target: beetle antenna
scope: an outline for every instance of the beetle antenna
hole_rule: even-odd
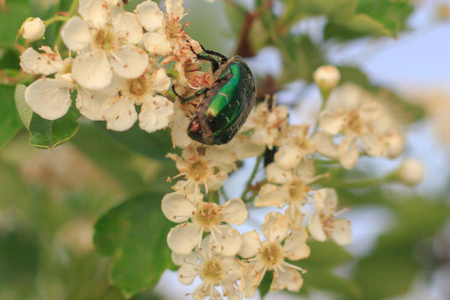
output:
[[[192,46],[190,46],[192,52],[196,55],[198,60],[205,60],[210,62],[211,64],[213,73],[219,68],[219,64],[213,57],[205,55],[202,55],[195,52]]]

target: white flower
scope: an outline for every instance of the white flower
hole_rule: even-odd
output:
[[[170,193],[165,196],[162,201],[162,209],[165,216],[174,223],[183,223],[173,228],[172,228],[168,235],[167,240],[170,249],[175,252],[181,254],[188,254],[196,246],[200,244],[204,232],[210,232],[211,236],[209,246],[215,250],[227,256],[236,254],[239,250],[242,242],[239,232],[228,225],[222,223],[234,224],[239,225],[244,223],[247,218],[247,211],[245,205],[242,200],[236,198],[230,200],[223,205],[219,205],[215,203],[207,202],[193,201],[187,198],[184,194],[178,193]],[[191,220],[191,222],[186,221]]]
[[[46,27],[44,23],[40,18],[36,18],[30,17],[23,23],[20,30],[22,35],[24,39],[30,42],[32,42],[41,39],[44,35]]]
[[[386,145],[383,141],[383,137],[385,133],[375,128],[386,122],[383,118],[386,114],[380,102],[375,100],[372,96],[360,88],[352,84],[346,84],[332,94],[329,100],[326,110],[322,111],[319,117],[319,122],[322,129],[328,134],[334,135],[342,132],[343,138],[339,146],[339,158],[344,168],[350,169],[355,165],[359,155],[359,151],[357,141],[359,141],[369,155],[374,156],[381,156],[386,155]]]
[[[168,126],[173,114],[173,103],[166,98],[155,93],[162,93],[168,90],[170,86],[170,80],[163,67],[152,74],[146,73],[136,79],[120,80],[116,87],[119,92],[115,97],[108,99],[105,104],[103,118],[107,123],[107,128],[118,131],[123,131],[127,130],[133,126],[138,117],[135,107],[135,105],[142,105],[139,117],[139,123],[140,127],[148,132],[153,132]]]
[[[312,163],[301,163],[295,171],[286,171],[273,162],[267,167],[268,171],[268,178],[271,178],[272,182],[276,181],[278,183],[267,183],[262,186],[259,192],[259,197],[256,198],[254,203],[256,207],[270,206],[277,206],[280,208],[288,206],[288,209],[285,214],[290,218],[293,228],[300,227],[302,224],[303,215],[308,214],[304,207],[312,197],[311,193],[312,191],[310,184],[323,176],[314,176],[314,168]]]
[[[185,176],[187,180],[186,184],[195,186],[197,191],[199,185],[205,186],[206,191],[219,189],[228,176],[226,171],[223,171],[225,167],[223,162],[216,161],[213,157],[214,155],[210,154],[209,148],[206,149],[204,155],[199,154],[196,148],[191,145],[182,151],[182,157],[171,153],[167,154],[167,156],[176,162],[176,167],[180,173],[175,177],[181,176]]]
[[[309,130],[309,124],[303,124],[301,125],[291,125],[285,128],[282,132],[281,137],[277,140],[276,144],[279,148],[274,157],[275,162],[282,168],[287,169],[294,168],[301,160],[305,160],[307,155],[315,153],[316,149],[315,143],[307,137]]]
[[[287,289],[293,292],[298,292],[304,282],[299,271],[303,271],[302,269],[285,261],[286,258],[293,261],[308,257],[310,253],[310,248],[306,245],[307,233],[303,228],[294,229],[288,236],[289,223],[288,218],[277,212],[267,213],[263,226],[263,233],[267,240],[263,242],[260,241],[259,234],[255,231],[248,232],[242,235],[243,243],[239,255],[245,258],[250,258],[244,272],[241,282],[241,289],[246,297],[250,298],[253,297],[256,290],[264,276],[266,271],[274,271],[273,280],[270,289],[272,291],[283,289]]]
[[[40,53],[29,47],[21,56],[21,67],[26,73],[47,75],[55,74],[53,78],[41,78],[31,84],[27,89],[25,93],[25,99],[27,103],[33,111],[45,119],[52,120],[58,119],[65,115],[69,109],[72,101],[70,96],[71,90],[76,89],[77,93],[76,103],[77,107],[84,116],[92,120],[101,120],[102,114],[102,108],[106,99],[111,96],[112,89],[106,89],[95,91],[88,90],[78,85],[71,72],[72,66],[72,58],[67,58],[63,60],[58,52],[54,52],[48,47],[43,47],[39,48],[45,52]]]
[[[339,71],[335,66],[327,65],[326,66],[322,66],[320,67],[314,72],[313,77],[315,82],[320,89],[325,92],[328,92],[335,88],[339,82],[341,77],[341,75]]]
[[[335,216],[341,213],[336,211],[338,199],[336,191],[333,189],[326,188],[316,191],[314,198],[314,205],[318,213],[312,213],[309,222],[309,230],[312,237],[319,241],[325,241],[329,237],[333,239],[338,245],[348,245],[351,241],[351,232],[350,221],[343,219],[334,219]]]
[[[175,265],[179,265],[178,274],[179,281],[183,284],[187,285],[191,284],[198,275],[203,282],[194,290],[193,297],[196,300],[202,300],[208,297],[208,299],[222,299],[222,297],[215,287],[218,286],[222,287],[224,296],[231,300],[242,299],[236,288],[237,286],[236,281],[240,279],[241,275],[241,265],[237,259],[233,256],[225,256],[221,253],[212,250],[208,246],[210,243],[210,235],[202,241],[201,247],[198,247],[195,252],[187,254],[182,254],[172,253],[172,259]]]
[[[247,121],[242,128],[242,132],[252,129],[251,141],[256,144],[266,146],[270,149],[272,149],[280,133],[280,129],[287,124],[288,109],[284,106],[276,106],[275,100],[271,104],[271,108],[269,108],[269,100],[267,100],[257,105],[250,115]]]
[[[401,164],[399,168],[396,172],[397,176],[404,184],[412,186],[419,184],[423,180],[424,174],[424,168],[423,163],[419,160],[411,158],[404,160]]]
[[[37,80],[28,86],[25,92],[25,100],[32,110],[43,118],[50,120],[58,119],[65,115],[69,109],[72,101],[70,95],[70,91],[76,86],[70,71],[72,62],[71,57],[63,60],[58,52],[54,52],[48,47],[40,47],[45,53],[40,53],[29,47],[21,56],[21,67],[26,73],[49,75],[56,73],[55,78],[48,78],[44,77]]]
[[[141,49],[133,45],[140,42],[143,33],[142,28],[136,16],[129,12],[123,12],[117,15],[111,16],[110,22],[106,24],[109,14],[109,5],[98,5],[99,1],[89,1],[85,0],[87,9],[81,9],[85,7],[80,4],[80,9],[86,19],[85,21],[78,17],[71,18],[63,27],[61,32],[61,36],[68,49],[79,53],[74,61],[72,70],[74,77],[80,85],[86,88],[95,90],[104,88],[110,84],[113,78],[113,74],[117,74],[120,77],[128,79],[136,78],[143,74],[148,65],[148,55]]]

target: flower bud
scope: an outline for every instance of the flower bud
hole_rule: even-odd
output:
[[[409,158],[404,161],[396,172],[398,179],[400,179],[404,184],[412,186],[416,185],[422,181],[424,176],[424,167],[421,161],[416,159]]]
[[[314,73],[313,76],[315,82],[320,89],[324,92],[328,92],[335,88],[338,84],[340,80],[341,76],[339,70],[334,66],[328,65],[327,65],[319,67]]]
[[[30,17],[23,23],[21,29],[21,33],[24,39],[30,42],[32,42],[42,38],[44,36],[45,30],[45,25],[43,21],[39,18],[36,18]]]

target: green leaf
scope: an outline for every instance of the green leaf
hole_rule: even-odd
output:
[[[353,16],[343,18],[334,16],[329,18],[329,22],[324,29],[324,36],[325,40],[332,38],[337,38],[343,40],[353,39],[369,35],[380,36],[389,36],[396,37],[398,33],[406,28],[406,21],[413,11],[413,6],[405,1],[401,0],[392,1],[390,0],[360,0]]]
[[[31,121],[33,114],[33,112],[26,102],[25,99],[25,94],[26,86],[24,85],[18,85],[16,86],[15,95],[15,102],[18,113],[21,120],[25,127],[29,130]]]
[[[438,203],[429,202],[419,199],[404,199],[400,201],[396,199],[390,203],[397,215],[396,224],[390,231],[380,237],[375,248],[370,255],[364,258],[358,262],[355,275],[355,279],[361,287],[366,299],[379,299],[402,294],[410,290],[413,281],[420,270],[420,266],[416,258],[418,253],[416,251],[418,243],[423,239],[432,236],[444,223],[448,218],[450,211],[444,200]]]
[[[240,36],[242,30],[245,17],[248,12],[246,8],[239,4],[231,0],[226,0],[224,1],[225,9],[225,13],[227,17],[228,23],[231,29],[236,36]]]
[[[320,268],[312,268],[308,270],[308,272],[303,275],[304,281],[304,285],[302,288],[309,292],[312,290],[321,291],[331,292],[337,294],[347,296],[352,298],[350,299],[361,299],[361,290],[355,282],[345,278],[338,276],[334,274],[328,269],[324,269]]]
[[[114,257],[114,261],[110,271],[110,278],[114,284],[118,286],[126,297],[130,297],[141,291],[152,288],[155,286],[164,270],[174,267],[171,261],[171,252],[166,243],[167,235],[172,225],[163,215],[161,209],[161,203],[164,193],[151,193],[147,195],[130,199],[112,209],[99,219],[95,226],[94,243],[99,253]]]
[[[22,124],[18,113],[15,106],[14,99],[14,86],[6,86],[0,85],[0,143],[0,147],[16,135],[18,131],[22,128]]]
[[[261,299],[270,291],[270,287],[272,283],[273,279],[273,271],[270,271],[266,272],[259,286],[258,285],[258,289],[260,293]]]
[[[30,134],[30,144],[35,147],[52,149],[57,146],[64,143],[73,137],[77,132],[80,126],[77,120],[79,118],[80,114],[73,102],[72,106],[66,115],[59,119],[52,121],[43,119],[38,114],[33,114],[29,128]]]
[[[96,124],[100,130],[104,132],[122,145],[138,153],[150,158],[157,160],[164,160],[167,153],[174,152],[174,150],[170,134],[170,129],[161,130],[151,133],[146,132],[139,127],[137,123],[130,129],[124,132],[118,132],[106,129],[105,122],[96,122]]]
[[[316,241],[312,241],[307,243],[311,250],[311,253],[309,257],[303,260],[299,260],[297,264],[301,267],[309,271],[309,269],[322,268],[333,268],[339,266],[348,262],[353,258],[351,254],[347,252],[344,248],[331,241],[320,242]]]
[[[286,0],[286,8],[284,13],[280,19],[280,26],[290,27],[295,24],[303,18],[307,16],[315,16],[324,15],[330,18],[344,18],[353,14],[356,8],[358,0]]]
[[[31,16],[31,12],[27,0],[17,0],[13,1],[7,1],[6,4],[7,10],[0,9],[0,47],[5,47],[14,48],[16,35],[22,24],[27,18]]]
[[[286,37],[280,37],[277,42],[277,46],[283,54],[284,64],[284,68],[283,73],[279,81],[280,85],[282,85],[297,79],[302,79],[312,83],[313,80],[312,75],[317,68],[327,63],[326,62],[322,52],[320,50],[311,40],[308,36],[294,37],[289,35]]]
[[[85,154],[97,165],[104,170],[108,172],[114,177],[128,190],[133,194],[148,192],[150,189],[148,182],[144,181],[143,175],[136,169],[135,156],[122,145],[111,138],[99,126],[89,123],[81,125],[78,133],[71,141],[77,148]],[[159,180],[159,184],[163,186],[168,186],[164,183]],[[145,166],[147,165],[140,162],[139,165]]]

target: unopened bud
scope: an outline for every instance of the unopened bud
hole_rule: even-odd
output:
[[[40,18],[36,18],[30,17],[22,24],[21,31],[23,38],[28,41],[31,42],[41,39],[44,35],[46,27],[44,23]]]
[[[334,66],[329,65],[325,65],[318,68],[314,73],[313,77],[315,82],[320,89],[324,92],[329,92],[335,88],[338,84],[340,80],[341,76],[339,70]]]
[[[412,186],[416,185],[422,181],[424,176],[424,167],[421,161],[420,160],[409,158],[411,159],[406,159],[400,166],[398,170],[396,172],[398,179],[400,179],[404,184]]]

